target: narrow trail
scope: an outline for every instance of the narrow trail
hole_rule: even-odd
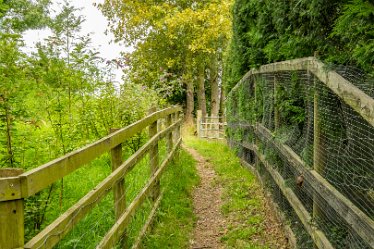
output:
[[[194,231],[193,238],[190,244],[190,249],[217,248],[224,248],[220,241],[220,238],[224,233],[226,221],[220,211],[220,207],[222,203],[221,196],[222,192],[222,188],[216,180],[216,174],[212,167],[212,165],[208,162],[195,150],[189,147],[183,146],[185,150],[189,152],[197,162],[197,170],[201,180],[200,184],[196,188],[193,193],[193,198],[194,212],[197,218],[196,225]]]

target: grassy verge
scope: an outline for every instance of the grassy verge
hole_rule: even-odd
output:
[[[181,149],[179,164],[172,164],[167,171],[161,181],[161,185],[163,186],[164,196],[157,214],[156,221],[151,233],[146,238],[144,242],[144,248],[189,248],[189,239],[191,238],[192,234],[194,219],[192,201],[191,197],[193,188],[199,181],[196,171],[195,162],[189,154],[182,150]]]
[[[264,198],[260,187],[253,174],[241,166],[239,159],[235,155],[223,142],[215,141],[200,140],[193,137],[189,137],[185,139],[185,144],[195,149],[203,156],[212,163],[215,170],[219,177],[218,181],[223,186],[223,205],[221,210],[227,219],[229,223],[227,231],[221,239],[227,248],[278,248],[276,238],[266,232],[266,214],[264,206]]]

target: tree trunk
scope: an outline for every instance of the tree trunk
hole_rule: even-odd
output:
[[[224,122],[226,121],[225,118],[225,101],[226,97],[225,90],[222,84],[221,85],[220,105],[220,122]]]
[[[191,79],[187,79],[185,83],[186,83],[187,88],[186,101],[186,109],[185,122],[187,126],[193,125],[193,120],[194,102],[194,89],[193,82]]]
[[[212,55],[211,58],[209,67],[210,71],[210,75],[211,95],[211,116],[213,117],[217,117],[219,113],[220,102],[219,99],[219,94],[218,75],[218,64],[217,55]]]
[[[10,167],[15,167],[14,162],[14,156],[12,147],[12,143],[11,130],[12,130],[11,123],[11,114],[8,112],[10,112],[9,108],[6,103],[5,106],[6,131],[7,145],[8,158],[10,163]]]
[[[205,67],[204,63],[200,63],[200,65],[198,65],[198,107],[202,112],[202,118],[204,121],[207,113],[206,110],[206,105],[205,86]]]

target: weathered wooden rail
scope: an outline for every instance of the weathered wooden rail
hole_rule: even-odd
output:
[[[318,149],[324,146],[320,138],[321,134],[320,122],[318,118],[319,106],[319,93],[316,89],[314,93],[313,126],[313,165],[311,169],[293,149],[282,142],[274,135],[279,126],[279,111],[275,106],[273,116],[274,130],[270,130],[257,121],[251,123],[245,120],[228,121],[230,130],[239,130],[243,133],[251,133],[255,138],[248,142],[245,138],[239,139],[229,138],[231,142],[243,150],[255,156],[255,161],[252,166],[245,161],[246,166],[250,167],[255,171],[259,168],[255,165],[261,163],[293,209],[317,248],[335,248],[321,229],[315,225],[314,221],[321,211],[315,202],[320,198],[332,208],[349,227],[356,234],[364,241],[369,248],[374,248],[374,220],[364,212],[323,177],[323,170],[325,166]],[[264,65],[248,72],[243,78],[232,90],[228,97],[237,106],[237,97],[234,97],[235,92],[246,82],[250,81],[253,88],[252,92],[256,92],[256,77],[262,75],[272,75],[266,79],[273,79],[274,89],[278,83],[276,73],[282,72],[305,71],[315,77],[364,119],[369,125],[374,126],[374,99],[355,86],[336,72],[326,69],[324,64],[312,57]],[[285,159],[293,172],[297,172],[313,189],[309,191],[313,196],[313,213],[309,212],[300,199],[294,192],[282,175],[278,172],[279,168],[267,160],[265,148],[270,147],[279,156]],[[272,101],[277,102],[276,90],[274,90]],[[242,159],[245,160],[245,152]],[[230,121],[232,126],[230,129]]]
[[[172,107],[159,111],[155,111],[143,119],[124,128],[115,131],[100,140],[27,172],[12,169],[0,171],[0,249],[27,248],[52,248],[110,192],[114,191],[114,199],[116,222],[103,238],[97,248],[112,248],[125,235],[126,227],[136,210],[149,195],[155,202],[151,214],[136,243],[138,243],[154,215],[161,198],[159,180],[169,163],[176,155],[181,143],[180,131],[181,121],[180,117],[181,107]],[[106,152],[110,152],[112,160],[112,173],[64,213],[28,242],[24,244],[24,220],[23,199],[30,197],[71,173]],[[124,186],[124,180],[126,176],[136,165],[144,157],[150,153],[150,165],[152,174],[144,187],[137,195],[131,203],[126,208],[126,190]],[[122,143],[149,126],[149,140],[142,147],[122,163]],[[160,165],[158,161],[158,142],[166,137],[168,155]],[[166,128],[158,131],[158,122],[164,118]]]

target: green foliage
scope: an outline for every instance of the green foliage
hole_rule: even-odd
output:
[[[21,68],[23,63],[22,60],[23,54],[18,50],[21,44],[18,35],[6,35],[2,34],[0,37],[0,86],[0,139],[1,146],[0,153],[0,165],[8,164],[11,167],[19,166],[17,158],[15,154],[17,150],[13,143],[14,138],[13,135],[16,131],[15,123],[16,119],[22,119],[26,116],[25,107],[23,103],[23,99],[25,96],[27,88],[24,80],[25,72]]]
[[[338,61],[341,63],[358,66],[367,72],[373,73],[374,57],[374,45],[372,41],[374,37],[374,6],[373,2],[361,0],[353,0],[344,6],[343,11],[337,19],[331,36],[341,41],[340,51],[334,55],[332,52],[330,61]]]
[[[48,24],[51,19],[48,14],[48,7],[50,3],[50,0],[39,0],[35,1],[27,0],[18,0],[14,1],[10,0],[0,0],[0,32],[7,32],[11,33],[16,32],[22,32],[28,29],[33,29],[37,28],[44,27]]]
[[[229,10],[232,2],[231,0],[219,1],[142,1],[119,1],[107,0],[98,6],[103,13],[110,21],[110,28],[118,40],[134,46],[135,50],[132,54],[126,54],[125,58],[129,77],[132,82],[142,84],[154,89],[164,98],[173,103],[186,103],[186,85],[196,80],[199,67],[207,65],[211,56],[218,58],[215,63],[220,63],[223,51],[231,34],[231,19]]]
[[[302,94],[303,90],[302,81],[298,77],[297,73],[293,73],[291,79],[290,85],[285,86],[282,84],[278,84],[276,91],[277,101],[277,107],[281,117],[281,123],[287,126],[292,126],[297,125],[302,130],[306,117],[305,108],[305,96]]]
[[[372,2],[366,0],[340,1],[323,0],[277,1],[266,0],[262,1],[250,0],[236,0],[233,9],[233,35],[229,49],[225,57],[224,83],[228,92],[248,70],[267,63],[303,57],[312,56],[316,53],[324,60],[337,64],[341,64],[357,66],[369,73],[373,73],[374,53],[372,40],[374,36],[374,6]]]
[[[97,57],[97,51],[91,47],[89,35],[78,35],[84,18],[76,14],[76,10],[67,1],[53,20],[48,15],[48,1],[0,1],[0,168],[19,167],[26,171],[34,168],[107,135],[110,128],[120,128],[144,117],[151,106],[164,105],[163,101],[158,99],[155,91],[130,83],[120,84],[111,82],[111,65],[103,69],[98,65],[104,59]],[[49,222],[72,204],[70,195],[74,188],[81,194],[88,189],[83,186],[71,186],[68,177],[62,182],[56,183],[25,201],[26,222],[25,226],[27,239],[45,227]],[[53,34],[37,45],[37,51],[30,55],[22,54],[23,44],[19,32],[32,28],[40,27],[48,24]],[[126,150],[135,150],[143,143],[144,134],[139,134],[127,142]],[[95,169],[90,173],[78,172],[80,178],[100,178],[108,170],[102,168],[102,173]],[[108,159],[102,158],[98,166],[102,166]],[[98,182],[90,183],[86,184],[90,189]]]

